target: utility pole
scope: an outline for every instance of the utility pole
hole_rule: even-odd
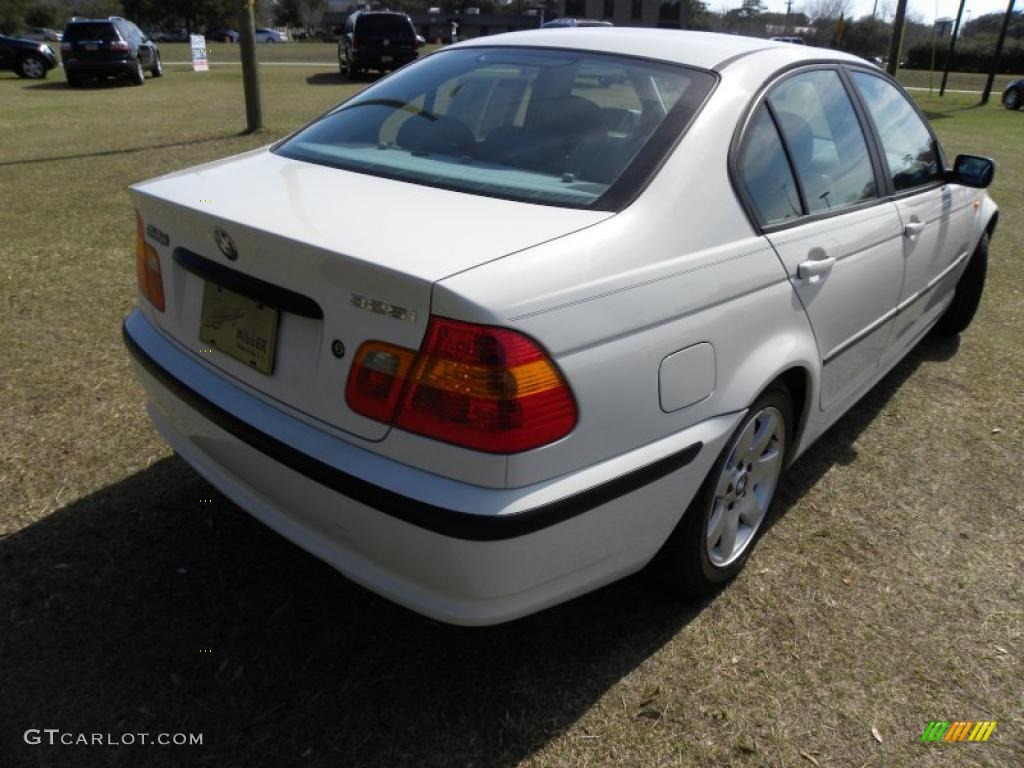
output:
[[[239,12],[239,38],[247,121],[246,133],[253,133],[263,129],[262,105],[256,56],[254,6],[254,0],[242,0]]]
[[[995,76],[998,70],[1003,47],[1009,23],[1012,18],[1015,0],[1009,0],[1007,9],[1000,32],[993,58],[991,67],[982,96],[981,101],[982,105],[987,104],[993,87]]]
[[[790,21],[791,7],[793,3],[793,0],[786,0],[786,10],[785,25],[784,34],[789,36],[790,32]]]
[[[888,62],[887,63],[887,71],[891,76],[895,77],[898,66],[903,37],[903,30],[906,12],[907,0],[898,0],[893,25],[892,35],[890,41]]]
[[[939,96],[944,96],[949,73],[952,65],[956,43],[958,38],[960,27],[961,18],[963,13],[966,0],[960,0],[959,8],[951,36],[950,45],[947,53],[942,80],[940,85]]]

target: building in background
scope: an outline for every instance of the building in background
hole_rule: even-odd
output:
[[[657,0],[557,0],[556,6],[559,16],[611,21],[615,26],[682,28],[687,26],[684,11],[688,10],[680,0],[673,2],[661,2]]]

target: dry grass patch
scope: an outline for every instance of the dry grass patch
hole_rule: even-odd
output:
[[[5,766],[40,765],[694,766],[943,766],[1018,766],[1024,752],[1022,618],[1024,345],[1021,270],[1024,165],[1019,148],[1024,116],[957,96],[922,101],[950,150],[987,153],[1000,162],[993,194],[1002,206],[1001,226],[992,246],[989,290],[975,324],[956,345],[928,339],[792,469],[784,482],[779,513],[740,579],[707,605],[678,603],[636,578],[510,626],[474,631],[446,627],[410,614],[354,586],[228,504],[168,450],[149,426],[119,338],[119,322],[135,301],[128,185],[141,179],[257,146],[304,122],[352,90],[334,75],[312,66],[263,69],[269,132],[243,138],[238,70],[196,75],[179,68],[141,88],[64,89],[56,75],[39,85],[0,76],[5,141],[0,146],[0,569],[0,760]],[[27,748],[21,732],[34,727],[90,732],[203,732],[202,748]],[[986,745],[922,745],[918,738],[929,719],[995,719],[1000,723]]]

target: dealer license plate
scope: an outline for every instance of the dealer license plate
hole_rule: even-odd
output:
[[[211,282],[207,281],[204,290],[199,337],[202,341],[265,374],[271,374],[274,366],[275,348],[279,309],[261,303]]]

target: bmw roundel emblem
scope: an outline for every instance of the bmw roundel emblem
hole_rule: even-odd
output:
[[[215,228],[214,233],[215,239],[218,246],[222,253],[230,260],[237,260],[238,256],[238,252],[233,240],[227,232],[220,228]]]

